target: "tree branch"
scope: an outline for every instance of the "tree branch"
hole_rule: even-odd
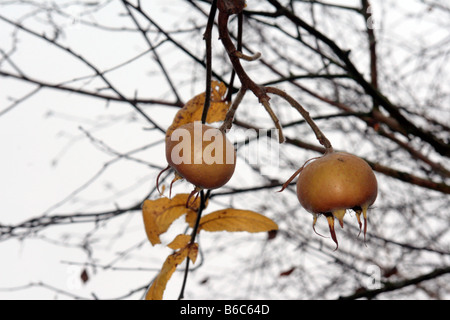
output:
[[[157,129],[165,134],[165,130],[152,120],[138,105],[132,101],[127,101],[126,99],[120,91],[112,85],[112,84],[99,69],[85,58],[71,49],[66,47],[52,39],[51,39],[44,35],[39,34],[36,32],[22,25],[8,19],[3,16],[0,16],[0,20],[18,28],[23,31],[40,39],[49,43],[55,47],[62,50],[78,60],[94,71],[95,74],[102,79],[105,84],[114,92],[115,92],[122,101],[126,101],[143,117]]]
[[[173,102],[163,100],[153,99],[148,99],[130,98],[122,96],[116,96],[104,94],[97,92],[84,90],[79,88],[76,88],[59,84],[53,84],[39,79],[31,78],[25,75],[19,75],[4,71],[0,71],[0,76],[7,78],[11,78],[23,81],[28,83],[37,85],[40,88],[46,88],[69,92],[100,99],[107,101],[122,102],[130,104],[139,104],[158,105],[178,107],[182,107],[184,103],[175,101]]]
[[[362,74],[358,70],[350,59],[350,51],[343,50],[332,40],[297,16],[288,9],[282,5],[276,0],[268,0],[280,14],[288,19],[296,25],[304,29],[312,35],[327,45],[345,65],[347,70],[352,76],[355,81],[363,88],[365,92],[388,111],[392,117],[396,119],[408,133],[415,135],[428,143],[440,154],[447,157],[450,157],[450,145],[446,143],[431,133],[423,129],[418,127],[404,116],[400,111],[398,107],[394,104],[376,88],[371,83],[367,82]]]
[[[348,296],[343,296],[339,297],[339,300],[354,300],[363,298],[372,299],[380,294],[397,290],[413,285],[416,285],[425,281],[431,280],[442,276],[450,273],[450,267],[446,267],[442,268],[438,268],[431,272],[414,278],[396,282],[389,282],[385,283],[383,287],[379,289],[368,290],[364,290],[360,291]]]

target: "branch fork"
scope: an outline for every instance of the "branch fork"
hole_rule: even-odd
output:
[[[241,15],[245,7],[245,1],[239,0],[218,0],[217,5],[219,12],[218,24],[219,28],[219,36],[233,66],[233,68],[240,80],[242,86],[238,96],[238,101],[232,105],[225,121],[223,128],[229,129],[236,110],[247,90],[251,90],[269,114],[277,129],[280,143],[284,143],[285,139],[280,121],[270,105],[270,98],[268,93],[274,94],[283,98],[303,116],[314,132],[320,143],[326,148],[326,152],[332,151],[332,147],[330,142],[320,130],[309,115],[309,113],[293,98],[283,91],[276,88],[260,86],[253,81],[243,68],[240,60],[254,61],[260,58],[261,54],[257,53],[252,56],[245,55],[241,51],[237,50],[230,37],[228,30],[228,24],[230,15],[235,14]]]

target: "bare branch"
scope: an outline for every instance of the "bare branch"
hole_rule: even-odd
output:
[[[425,281],[432,280],[450,273],[450,267],[445,267],[436,269],[431,272],[417,277],[396,282],[389,282],[385,283],[383,287],[379,289],[367,290],[362,290],[352,295],[339,297],[340,300],[352,300],[359,299],[363,298],[372,299],[381,294],[401,289],[410,286],[419,284]]]

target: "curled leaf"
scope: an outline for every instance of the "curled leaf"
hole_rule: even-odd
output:
[[[170,136],[175,129],[185,124],[201,120],[205,101],[205,93],[201,93],[187,102],[183,108],[179,110],[175,116],[172,124],[168,129],[165,136]],[[212,123],[222,121],[224,120],[230,106],[229,102],[225,101],[225,97],[227,89],[225,85],[221,82],[215,81],[211,81],[211,102],[206,121],[208,123]]]
[[[173,222],[184,214],[192,211],[196,212],[200,204],[200,198],[196,201],[190,201],[188,209],[186,206],[189,194],[177,194],[173,199],[166,198],[162,198],[155,200],[146,200],[143,205],[142,211],[145,229],[149,241],[154,245],[161,243],[159,236],[167,231],[170,226]]]
[[[147,292],[145,300],[162,300],[163,296],[167,283],[171,277],[177,266],[182,263],[189,253],[189,249],[186,247],[168,256],[164,263],[160,272],[156,278]]]
[[[201,218],[199,226],[199,230],[212,231],[228,231],[232,232],[243,231],[254,233],[259,232],[265,232],[279,229],[278,225],[272,220],[265,216],[255,212],[246,210],[230,209],[224,209],[208,214]]]
[[[187,243],[184,247],[172,254],[167,257],[163,265],[161,270],[156,278],[148,290],[145,299],[148,300],[162,300],[164,292],[166,288],[167,284],[178,265],[180,265],[188,256],[194,264],[198,253],[198,243]],[[188,239],[183,235],[178,235],[172,243],[176,242],[178,245]]]
[[[291,275],[296,269],[296,267],[294,267],[290,268],[290,269],[283,272],[281,272],[279,276],[282,277],[287,277]]]

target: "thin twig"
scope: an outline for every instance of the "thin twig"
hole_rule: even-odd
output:
[[[200,205],[198,209],[196,220],[193,230],[191,234],[191,239],[190,243],[191,245],[195,243],[195,240],[197,235],[201,217],[204,209],[205,209],[207,200],[210,196],[210,192],[209,189],[205,196],[204,190],[200,190]],[[190,259],[188,256],[186,259],[186,266],[182,285],[178,300],[182,300],[184,297],[184,293],[187,281],[189,270]]]
[[[218,20],[219,30],[219,36],[231,62],[235,71],[238,76],[243,87],[245,87],[252,91],[255,95],[260,101],[265,99],[270,100],[266,93],[263,87],[255,83],[248,75],[242,66],[240,59],[237,53],[238,51],[232,41],[229,34],[228,27],[228,23],[230,15],[228,11],[219,10],[219,16]],[[225,2],[222,0],[220,0],[220,2]]]
[[[366,24],[366,30],[368,38],[369,49],[370,53],[370,63],[371,79],[371,83],[374,87],[374,88],[378,89],[378,78],[377,57],[376,42],[377,44],[374,28],[372,24],[372,20],[373,18],[371,10],[371,5],[369,0],[361,0],[362,4],[362,14],[365,20]],[[376,106],[376,101],[374,101],[374,102]]]
[[[237,50],[241,52],[242,52],[243,46],[242,42],[243,30],[243,13],[239,13],[238,16],[238,21],[237,42]],[[236,73],[233,67],[230,79],[229,88],[226,99],[226,101],[231,101],[232,99],[233,91],[233,87],[236,74]]]
[[[257,59],[261,56],[258,53],[253,56],[248,56],[239,51],[234,45],[230,37],[228,29],[228,21],[230,16],[230,12],[241,14],[242,13],[240,3],[235,4],[225,0],[220,0],[219,13],[219,36],[233,66],[234,70],[238,76],[241,82],[242,88],[251,90],[269,114],[275,125],[279,133],[279,142],[283,143],[285,140],[279,120],[269,104],[270,97],[268,96],[264,87],[257,84],[251,79],[242,66],[240,60],[243,59],[252,61]]]
[[[220,129],[223,133],[224,132],[230,129],[232,125],[235,114],[236,111],[247,91],[244,87],[241,87],[241,88],[238,92],[230,108],[227,113],[226,117]]]
[[[277,88],[273,87],[266,87],[267,92],[280,96],[284,99],[293,107],[299,112],[311,128],[315,134],[318,140],[326,149],[326,153],[332,152],[333,150],[331,143],[325,135],[316,124],[313,120],[309,114],[303,107],[303,106],[287,93]]]
[[[284,16],[295,25],[300,27],[327,45],[333,52],[344,64],[345,68],[356,82],[364,89],[365,93],[373,98],[381,106],[406,129],[408,133],[417,136],[431,145],[441,155],[446,156],[450,156],[450,147],[448,143],[436,136],[431,132],[419,127],[403,115],[398,105],[395,104],[380,91],[364,78],[364,76],[355,65],[350,58],[350,51],[342,49],[337,43],[309,24],[283,5],[277,0],[268,0],[269,3],[273,5],[277,12],[277,16]]]
[[[208,111],[210,107],[211,101],[211,91],[212,69],[212,31],[217,10],[217,0],[214,0],[211,6],[211,8],[205,33],[204,34],[204,38],[206,45],[206,80],[205,101],[202,116],[202,123],[205,124],[206,122]]]
[[[370,290],[365,290],[359,291],[351,295],[347,296],[342,296],[338,298],[341,300],[354,300],[358,299],[365,298],[371,299],[382,293],[389,292],[401,289],[412,285],[416,285],[425,281],[437,278],[450,273],[450,267],[445,267],[436,269],[429,273],[417,277],[396,282],[390,282],[385,284],[382,288]]]
[[[214,0],[212,3],[205,33],[204,34],[204,38],[206,45],[206,81],[205,102],[203,107],[202,118],[202,124],[206,123],[207,117],[211,102],[211,91],[212,69],[212,31],[217,10],[217,0]],[[206,201],[210,194],[209,189],[205,198],[204,190],[200,190],[200,205],[198,210],[197,217],[191,236],[190,244],[194,245],[199,226],[201,217],[203,211],[206,206]],[[183,299],[189,271],[190,258],[188,256],[186,259],[186,266],[182,285],[178,299],[179,300]]]
[[[136,26],[137,28],[143,36],[154,56],[156,62],[159,66],[170,87],[178,102],[182,101],[181,100],[179,93],[178,95],[177,89],[172,80],[164,65],[161,60],[158,53],[157,53],[156,49],[147,35],[147,31],[143,29],[139,22],[133,14],[131,10],[128,6],[126,1],[122,1],[123,4],[129,16],[132,20]]]
[[[151,118],[134,102],[126,99],[124,95],[105,77],[104,73],[99,70],[94,64],[81,55],[72,50],[71,48],[67,47],[56,41],[34,31],[3,16],[0,16],[0,20],[18,28],[19,29],[35,37],[40,39],[65,52],[77,60],[81,62],[93,71],[107,86],[110,89],[123,101],[127,101],[135,110],[138,113],[143,117],[157,129],[165,134],[165,130],[161,127]]]
[[[5,71],[0,71],[0,77],[10,78],[22,81],[27,83],[36,85],[40,88],[45,88],[68,92],[90,97],[100,99],[107,101],[111,101],[128,103],[139,104],[158,105],[178,107],[179,108],[184,105],[180,102],[173,102],[162,100],[154,99],[150,99],[130,98],[125,96],[121,97],[108,94],[103,94],[99,92],[90,91],[79,88],[64,85],[57,83],[55,84],[51,83],[24,75],[20,75]],[[2,112],[10,111],[5,109]],[[29,98],[27,96],[21,99]]]
[[[278,131],[279,143],[284,143],[286,140],[284,136],[282,128],[280,122],[278,118],[274,112],[271,107],[268,99],[262,99],[261,102],[266,110],[268,112]]]

